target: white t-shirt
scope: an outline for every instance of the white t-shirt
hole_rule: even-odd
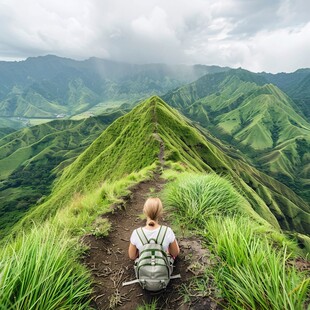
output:
[[[169,227],[168,226],[167,230],[163,243],[163,248],[166,252],[167,251],[169,246],[175,239],[175,235],[171,228]],[[136,229],[135,229],[132,234],[130,240],[131,243],[136,246],[136,247],[139,251],[140,252],[143,246],[143,245],[137,233]],[[147,229],[144,227],[142,228],[145,235],[148,240],[152,238],[156,239],[157,236],[160,228],[160,225],[158,228],[151,230]]]

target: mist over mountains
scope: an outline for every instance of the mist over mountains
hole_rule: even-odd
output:
[[[25,61],[17,62],[0,62],[0,119],[4,117],[6,122],[11,121],[11,127],[15,127],[12,121],[16,121],[16,117],[23,118],[33,118],[50,119],[67,117],[91,110],[97,114],[107,107],[124,103],[133,103],[155,93],[160,95],[165,93],[169,90],[194,80],[207,73],[221,71],[226,69],[215,66],[188,66],[184,65],[170,66],[162,64],[134,65],[109,61],[96,58],[80,61],[52,56],[43,56],[45,57],[29,58]]]
[[[61,176],[65,167],[69,165],[101,135],[109,125],[128,112],[143,99],[155,94],[161,95],[164,101],[187,117],[191,125],[209,139],[210,143],[238,162],[252,166],[289,187],[290,191],[284,187],[276,192],[286,193],[283,199],[274,199],[255,181],[241,173],[254,190],[260,192],[268,206],[277,213],[278,220],[283,217],[283,208],[288,209],[287,198],[298,208],[306,210],[310,197],[309,191],[310,181],[310,126],[308,120],[308,85],[310,69],[302,69],[292,73],[269,74],[265,73],[254,73],[241,69],[232,69],[215,66],[168,66],[163,64],[135,65],[112,62],[96,58],[80,61],[52,56],[43,56],[20,62],[0,62],[0,198],[2,202],[0,226],[3,231],[23,216],[25,212],[35,205],[44,201],[52,190],[54,180]],[[204,170],[210,159],[201,154],[204,159],[195,158],[200,151],[187,144],[182,161],[192,163]],[[178,142],[173,153],[180,161],[178,148],[183,148],[184,138],[178,137],[177,131],[170,130],[170,135]],[[294,227],[290,219],[281,220],[286,230]],[[34,119],[39,125],[14,131],[25,125],[26,119],[28,127]],[[269,181],[263,186],[271,190],[275,181]],[[226,158],[221,160],[225,168],[230,160]],[[114,139],[122,134],[114,131]],[[259,182],[268,176],[258,176]],[[76,161],[77,171],[82,168]],[[115,160],[122,162],[119,154]],[[44,122],[58,118],[49,124]],[[167,119],[166,126],[167,131],[170,125]],[[171,123],[174,112],[170,112]],[[110,154],[103,162],[111,158]]]

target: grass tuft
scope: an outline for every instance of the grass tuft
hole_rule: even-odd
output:
[[[186,173],[179,176],[176,181],[168,184],[165,191],[164,200],[168,208],[171,208],[184,219],[186,225],[203,228],[207,217],[219,214],[226,214],[233,215],[242,211],[243,206],[246,202],[234,188],[229,181],[214,174],[201,175],[197,174]]]
[[[61,233],[50,225],[45,225],[40,227],[35,227],[28,233],[16,240],[14,244],[8,245],[4,248],[0,255],[0,301],[1,309],[43,309],[47,310],[58,309],[88,309],[89,302],[87,298],[91,292],[90,285],[90,276],[84,267],[76,263],[79,253],[74,242],[69,237],[65,231]]]

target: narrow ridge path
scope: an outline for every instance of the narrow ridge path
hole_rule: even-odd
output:
[[[129,258],[127,253],[131,234],[134,229],[145,225],[145,220],[141,219],[144,202],[150,196],[156,196],[163,188],[166,181],[159,177],[165,165],[164,156],[164,143],[158,132],[158,126],[157,117],[154,104],[153,116],[154,130],[153,135],[160,145],[158,157],[159,163],[152,180],[142,182],[131,188],[131,195],[125,198],[125,204],[114,208],[114,212],[104,215],[110,222],[112,228],[107,238],[97,238],[91,235],[84,236],[83,241],[90,249],[83,262],[91,271],[94,282],[91,306],[96,309],[116,309],[135,310],[139,306],[156,301],[157,309],[178,309],[182,310],[191,309],[221,309],[213,299],[205,296],[192,294],[188,303],[183,305],[184,296],[180,290],[182,284],[189,284],[191,278],[203,274],[205,266],[210,263],[210,254],[208,250],[202,248],[199,238],[191,238],[183,239],[177,236],[181,252],[175,263],[174,274],[181,274],[181,279],[171,280],[166,290],[159,294],[155,295],[142,289],[139,284],[122,287],[123,282],[135,279],[133,263]],[[164,217],[160,223],[170,226]],[[213,288],[208,288],[211,292]]]
[[[140,305],[157,300],[158,309],[219,309],[214,301],[208,298],[197,298],[189,304],[182,305],[183,296],[180,292],[181,285],[187,283],[197,272],[190,267],[199,262],[205,265],[209,260],[210,254],[207,250],[202,248],[201,244],[197,238],[183,239],[179,236],[177,236],[180,246],[181,252],[175,264],[174,274],[180,273],[182,278],[173,280],[169,284],[166,291],[156,296],[142,289],[139,284],[122,287],[123,282],[135,279],[133,267],[133,263],[128,257],[127,253],[131,232],[136,228],[145,225],[145,220],[141,220],[142,209],[145,201],[150,194],[154,195],[163,189],[165,181],[156,174],[154,179],[149,181],[141,182],[131,189],[132,194],[127,199],[125,206],[116,206],[115,211],[104,216],[109,219],[112,225],[111,231],[108,237],[98,238],[88,235],[83,238],[83,242],[90,247],[88,254],[84,259],[83,263],[91,270],[94,282],[91,306],[97,309],[124,309],[128,310],[135,309]],[[169,225],[165,219],[161,223]]]

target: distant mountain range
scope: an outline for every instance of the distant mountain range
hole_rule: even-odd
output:
[[[196,171],[212,171],[229,176],[258,213],[264,218],[285,229],[308,233],[310,190],[310,126],[307,116],[307,82],[309,78],[310,70],[304,69],[288,74],[253,73],[242,69],[233,69],[210,66],[133,65],[116,63],[93,58],[85,61],[77,61],[51,56],[30,58],[23,62],[0,62],[0,233],[5,234],[15,222],[23,217],[26,211],[39,208],[49,195],[62,187],[64,194],[96,183],[103,179],[116,178],[151,164],[158,154],[158,137],[154,139],[154,129],[164,142],[166,160],[177,162]],[[53,119],[61,115],[56,121],[14,131],[21,126],[20,119],[39,118]],[[99,107],[98,112],[105,110],[101,115],[78,120],[65,119],[82,112],[90,111],[95,107]],[[154,93],[162,94],[163,101],[156,96],[135,107],[140,100]],[[50,213],[50,205],[44,212]],[[170,107],[176,108],[180,114]],[[56,187],[52,184],[56,180]]]
[[[156,93],[160,95],[187,82],[193,81],[207,73],[222,71],[228,69],[215,66],[205,66],[201,65],[191,66],[182,65],[170,66],[162,64],[134,65],[93,58],[84,61],[80,61],[52,56],[30,58],[20,62],[0,62],[0,127],[18,126],[8,119],[14,117],[31,118],[45,118],[50,119],[68,117],[84,112],[100,104],[99,112],[113,104],[132,103]]]
[[[220,139],[242,151],[256,166],[292,188],[310,202],[309,186],[310,182],[310,163],[309,159],[310,141],[310,124],[297,110],[294,101],[276,86],[268,83],[265,77],[242,69],[231,70],[225,72],[206,75],[192,83],[181,87],[166,94],[163,99],[172,106],[176,108]]]

